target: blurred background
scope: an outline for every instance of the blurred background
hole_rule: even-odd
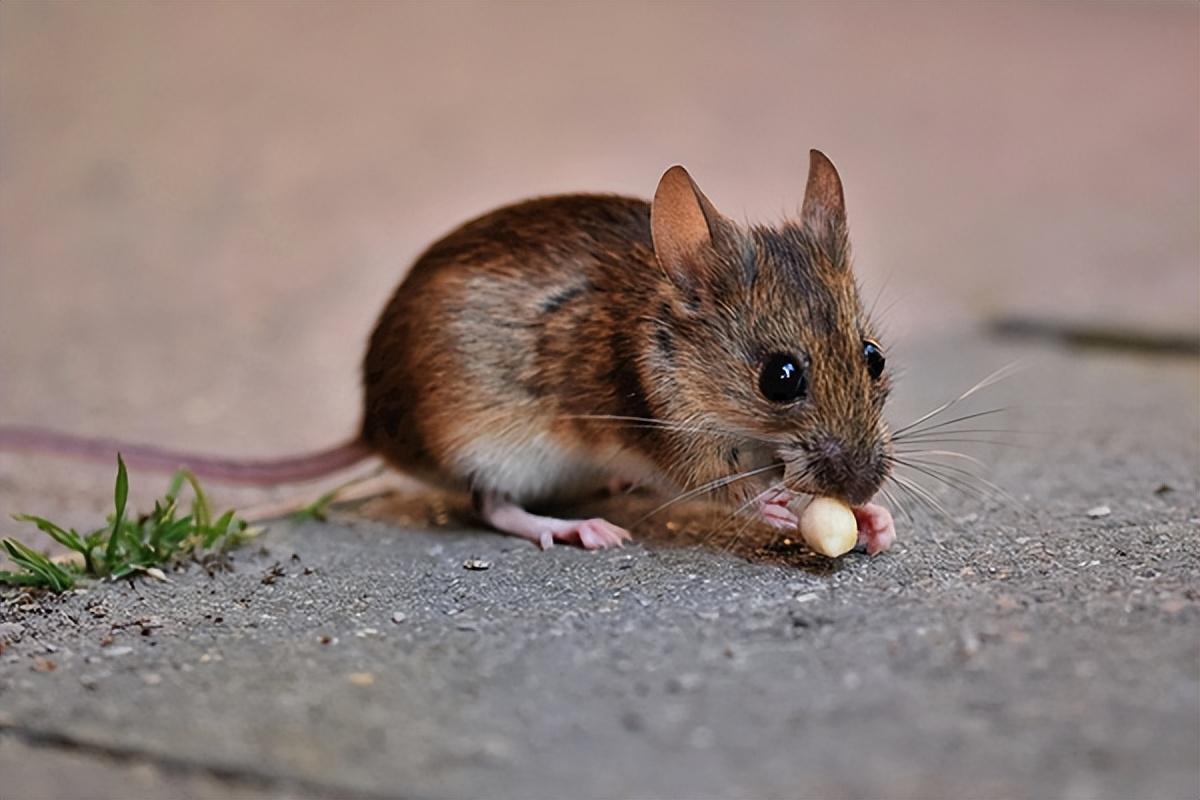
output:
[[[799,208],[810,146],[832,157],[845,181],[858,274],[869,302],[878,295],[895,360],[914,342],[952,336],[1002,314],[1025,314],[1195,333],[1200,326],[1200,11],[1196,3],[829,3],[629,4],[4,2],[0,7],[0,419],[237,455],[271,455],[334,443],[357,427],[359,358],[377,313],[420,249],[468,217],[529,195],[587,190],[649,196],[665,167],[683,162],[720,209],[740,220],[773,221]],[[111,481],[111,468],[82,471],[49,463],[20,467],[0,468],[0,496],[38,510]]]

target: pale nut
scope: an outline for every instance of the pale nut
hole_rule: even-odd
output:
[[[831,557],[837,557],[849,551],[855,547],[858,537],[858,528],[857,521],[851,508],[839,499],[827,497],[817,497],[812,500],[801,514],[799,525],[800,533],[809,547],[816,552]]]

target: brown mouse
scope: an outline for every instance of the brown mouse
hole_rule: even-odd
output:
[[[405,473],[445,487],[471,492],[481,518],[494,528],[549,546],[554,541],[574,542],[590,549],[619,544],[630,533],[603,519],[571,520],[535,515],[530,507],[567,504],[617,480],[679,493],[706,493],[731,508],[785,529],[797,526],[788,503],[800,494],[836,496],[853,505],[868,552],[886,550],[896,536],[888,510],[869,503],[891,470],[890,435],[882,414],[890,385],[882,350],[861,305],[853,276],[841,181],[831,161],[814,149],[800,218],[774,227],[741,227],[718,212],[680,165],[663,174],[652,202],[612,195],[569,195],[536,199],[501,208],[461,226],[426,250],[394,293],[371,336],[364,362],[364,410],[360,436],[344,445],[312,455],[257,463],[203,458],[152,448],[119,446],[131,465],[173,468],[184,464],[203,477],[254,483],[277,483],[320,476],[375,454]],[[119,444],[24,428],[0,428],[0,447],[111,457]]]

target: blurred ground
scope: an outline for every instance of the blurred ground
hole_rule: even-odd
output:
[[[631,554],[531,553],[497,537],[359,525],[272,531],[263,563],[294,551],[323,577],[264,588],[271,608],[237,603],[258,585],[258,561],[215,581],[193,574],[169,588],[111,586],[22,617],[26,632],[0,660],[0,715],[0,771],[35,797],[46,767],[69,786],[120,787],[135,778],[149,796],[212,795],[211,781],[234,775],[238,792],[405,795],[561,793],[575,776],[584,794],[671,792],[958,795],[974,773],[991,796],[1195,796],[1197,736],[1196,499],[1200,396],[1196,362],[994,344],[972,331],[992,314],[1029,314],[1193,333],[1200,326],[1200,10],[1194,4],[906,5],[35,4],[0,4],[0,419],[236,454],[267,455],[329,444],[355,429],[361,345],[388,293],[423,245],[468,216],[523,195],[586,189],[649,194],[666,165],[684,162],[720,208],[738,219],[773,220],[800,203],[808,147],[822,147],[843,172],[861,281],[886,312],[890,363],[904,366],[893,419],[907,420],[1016,356],[1038,365],[1000,395],[1023,410],[1009,427],[1054,432],[1055,439],[986,454],[1036,523],[996,510],[952,529],[921,516],[900,552],[886,560],[854,559],[834,574],[657,544]],[[112,469],[0,455],[0,506],[89,525],[110,500]],[[171,622],[93,690],[80,689],[102,627],[145,613]],[[431,612],[393,635],[389,614],[495,579],[481,636]],[[30,671],[44,640],[71,652],[54,674]],[[224,629],[197,615],[200,599],[241,610]],[[185,764],[167,757],[174,725],[185,723],[192,747]],[[79,626],[68,618],[98,596],[115,615]],[[321,614],[300,613],[289,586],[324,599]],[[209,672],[186,671],[210,645],[228,656]],[[494,560],[492,572],[459,575],[466,553]],[[139,502],[162,490],[163,479],[133,476]],[[316,627],[352,646],[327,650],[312,644]],[[353,670],[375,674],[374,690],[340,683]],[[220,499],[245,504],[263,495],[229,490]],[[954,515],[974,513],[972,501],[947,497]],[[365,590],[375,598],[361,613],[346,599]],[[1029,553],[1036,544],[1052,534],[1062,551]],[[1098,503],[1114,508],[1110,518],[1079,516]],[[851,740],[854,757],[823,750]],[[614,612],[569,602],[578,593]],[[725,645],[749,661],[726,666]],[[361,625],[389,632],[358,639]]]

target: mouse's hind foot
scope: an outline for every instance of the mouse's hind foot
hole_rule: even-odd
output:
[[[544,549],[549,549],[556,542],[576,544],[590,550],[619,546],[633,537],[628,531],[600,518],[581,520],[566,520],[533,514],[496,492],[484,492],[477,498],[477,508],[484,521],[499,531],[524,538],[538,544]]]

